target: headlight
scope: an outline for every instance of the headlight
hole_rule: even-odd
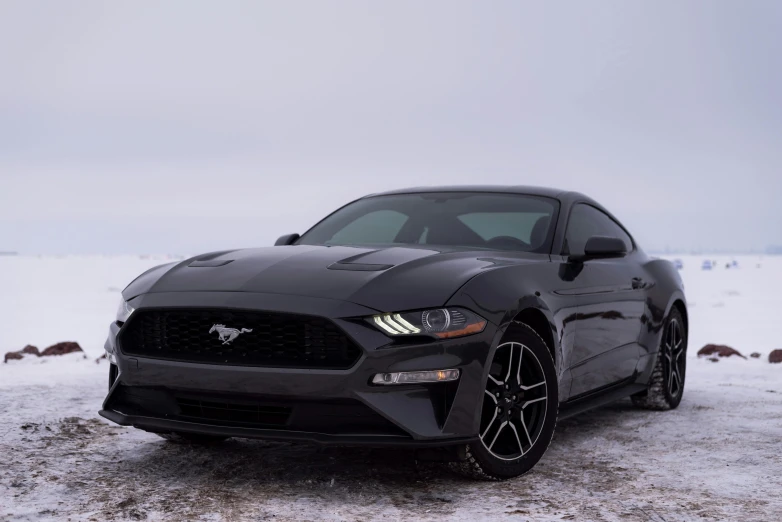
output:
[[[411,312],[382,314],[373,316],[368,319],[373,325],[390,335],[395,336],[428,335],[443,339],[463,336],[481,332],[486,324],[486,320],[470,311],[459,308],[442,308]]]
[[[131,314],[135,309],[129,305],[125,300],[121,298],[121,301],[116,316],[116,320],[120,322],[126,322]]]

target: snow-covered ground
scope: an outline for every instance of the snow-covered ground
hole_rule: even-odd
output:
[[[196,520],[390,520],[460,518],[479,520],[759,520],[782,520],[782,366],[767,363],[767,353],[782,346],[780,319],[782,312],[782,257],[736,257],[739,268],[724,269],[733,258],[718,255],[716,270],[700,271],[701,257],[681,257],[690,311],[691,334],[685,397],[678,410],[659,413],[636,410],[626,401],[561,422],[547,455],[529,476],[501,483],[471,483],[435,465],[417,465],[410,452],[393,450],[362,450],[234,440],[217,447],[199,448],[168,444],[151,434],[110,424],[96,415],[106,390],[107,366],[96,362],[119,299],[119,290],[138,273],[167,259],[140,259],[136,257],[0,257],[0,355],[30,343],[42,348],[59,341],[77,340],[88,354],[0,363],[0,520]],[[746,355],[758,351],[761,359],[698,360],[695,351],[709,342],[731,345]]]

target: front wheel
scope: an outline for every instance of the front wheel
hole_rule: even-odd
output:
[[[479,442],[466,445],[462,461],[453,464],[456,470],[475,478],[499,480],[517,477],[529,471],[540,460],[547,449],[554,433],[558,410],[558,387],[554,361],[544,341],[531,327],[522,323],[512,323],[495,352],[490,368],[483,396],[480,425]]]

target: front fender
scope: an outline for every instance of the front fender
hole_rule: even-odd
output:
[[[510,324],[522,314],[529,314],[527,321],[533,319],[535,324],[531,325],[536,328],[552,350],[561,386],[570,379],[566,376],[564,347],[572,344],[575,321],[576,305],[572,297],[558,294],[554,291],[557,287],[555,267],[552,263],[542,262],[518,266],[511,266],[482,273],[471,280],[455,293],[449,301],[447,306],[461,306],[472,310],[497,326],[497,333],[487,357],[491,358]]]

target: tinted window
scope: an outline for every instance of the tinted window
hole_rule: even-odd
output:
[[[427,193],[370,197],[355,202],[339,210],[305,233],[297,243],[315,245],[385,245],[408,244],[546,252],[550,249],[552,227],[558,208],[558,202],[552,199],[534,196],[487,193]]]
[[[566,232],[563,254],[572,254],[576,255],[583,254],[586,241],[593,236],[602,236],[618,238],[623,240],[628,252],[633,251],[633,244],[629,235],[611,218],[600,210],[585,204],[577,204],[571,211]]]
[[[501,236],[513,237],[532,245],[532,235],[535,224],[542,218],[547,218],[549,214],[529,212],[485,212],[481,213],[472,213],[459,216],[459,220],[481,236],[486,241]],[[533,245],[535,247],[541,245]]]
[[[334,234],[331,239],[331,243],[344,244],[391,243],[392,243],[408,219],[406,215],[393,210],[379,210],[374,212],[370,212],[359,217]]]

